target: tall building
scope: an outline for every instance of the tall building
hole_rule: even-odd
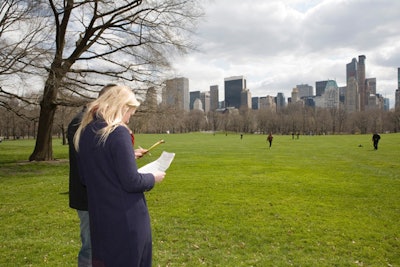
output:
[[[339,88],[335,80],[329,80],[326,87],[324,95],[325,101],[325,107],[328,108],[339,108],[339,102],[340,104],[339,97]]]
[[[359,95],[358,78],[358,63],[356,58],[353,58],[351,62],[347,64],[346,65],[346,87],[344,103],[345,110],[349,112],[353,112],[361,110],[360,109],[360,99]]]
[[[279,110],[280,110],[286,106],[286,101],[285,97],[283,93],[279,92],[276,97],[275,100],[276,98],[276,109]]]
[[[225,108],[232,107],[239,109],[241,107],[242,103],[242,93],[246,88],[246,80],[242,77],[244,76],[232,76],[234,77],[229,77],[224,79],[225,104]]]
[[[307,84],[299,84],[301,85],[296,85],[296,87],[298,90],[298,94],[299,98],[308,97],[314,96],[313,95],[313,87]]]
[[[339,100],[341,105],[343,105],[345,100],[346,86],[340,86],[339,89]]]
[[[369,78],[365,79],[365,88],[366,94],[371,95],[369,94],[374,94],[375,96],[376,92],[376,78]]]
[[[390,99],[388,98],[384,98],[384,109],[383,107],[384,111],[389,111],[390,109]]]
[[[356,58],[353,58],[351,62],[347,64],[346,65],[346,81],[349,81],[350,78],[356,78],[354,79],[358,82],[358,63]]]
[[[366,63],[365,65],[366,55],[358,55],[358,62],[356,58],[353,58],[351,62],[346,65],[346,75],[347,89],[345,90],[349,90],[352,92],[346,92],[345,95],[349,95],[353,97],[353,94],[355,89],[354,84],[354,80],[351,80],[354,78],[357,83],[357,89],[359,96],[359,103],[356,110],[359,111],[363,111],[367,109],[368,103],[375,103],[370,101],[370,96],[376,94],[376,78],[366,78]],[[352,97],[349,101],[345,100],[345,103],[351,103],[355,100]],[[351,111],[354,110],[353,106],[350,107],[344,106]],[[373,108],[375,105],[373,104]]]
[[[299,101],[300,99],[299,94],[299,90],[296,86],[296,88],[293,88],[291,95],[291,103],[293,103],[293,104]]]
[[[206,112],[206,113],[210,111],[210,92],[208,91],[204,92],[201,92],[200,94],[200,98],[204,112]]]
[[[157,100],[157,92],[155,88],[154,87],[150,87],[147,91],[146,93],[146,97],[144,101],[140,106],[140,109],[143,110],[150,111],[154,111],[156,110],[158,105]]]
[[[276,111],[276,107],[275,98],[273,96],[269,96],[269,95],[265,97],[260,97],[260,109],[265,110],[273,111],[274,112]]]
[[[365,105],[365,110],[370,109],[379,109],[383,110],[384,108],[384,98],[376,93],[376,78],[366,78],[365,81],[365,93],[367,97],[368,95],[367,101]]]
[[[189,109],[192,110],[194,109],[194,101],[195,103],[196,99],[200,99],[200,95],[201,95],[200,91],[191,91],[193,92],[189,92],[190,98],[189,105]]]
[[[244,89],[241,93],[241,101],[240,108],[249,109],[251,108],[251,94],[250,90],[246,89]]]
[[[398,68],[398,87],[395,92],[395,108],[396,110],[400,109],[400,68]]]
[[[400,110],[400,88],[398,89],[396,89],[395,94],[395,110]]]
[[[358,88],[358,83],[355,77],[351,75],[347,81],[347,85],[345,93],[344,106],[346,111],[350,112],[354,112],[359,110],[359,104],[360,102]]]
[[[195,100],[193,104],[193,110],[197,110],[204,111],[202,103],[200,99],[199,98],[195,99]]]
[[[400,68],[398,68],[398,89],[400,89]]]
[[[214,85],[210,86],[210,110],[213,111],[217,110],[219,106],[219,90],[218,85]]]
[[[316,106],[315,102],[315,98],[317,97],[314,96],[310,96],[312,97],[308,97],[304,99],[304,102],[305,106],[312,107],[314,108]]]
[[[188,78],[180,77],[182,78],[178,78],[170,79],[166,81],[166,85],[163,89],[162,98],[162,103],[165,105],[175,108],[175,109],[189,111],[189,82]]]
[[[251,100],[252,104],[251,108],[254,110],[256,110],[260,109],[260,97],[252,97]]]
[[[383,96],[379,94],[370,94],[368,97],[368,102],[366,106],[365,105],[365,110],[373,110],[375,109],[384,110],[384,105],[385,105]]]
[[[328,80],[325,87],[324,92],[321,96],[317,96],[315,99],[315,103],[316,107],[327,108],[339,108],[339,102],[340,104],[339,97],[339,88],[337,85],[336,81],[332,80]]]
[[[316,84],[316,96],[322,96],[324,94],[326,86],[328,82],[327,80],[323,81],[317,81]]]
[[[365,79],[366,79],[365,62],[366,56],[364,55],[360,55],[359,58],[357,68],[357,74],[358,88],[360,96],[360,110],[363,111],[365,110],[365,106],[367,105],[368,101],[369,94],[366,92]]]

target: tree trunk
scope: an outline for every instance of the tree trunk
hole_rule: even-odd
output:
[[[52,139],[52,132],[54,117],[57,106],[55,103],[57,95],[57,86],[54,85],[58,83],[56,77],[50,77],[46,83],[44,91],[43,98],[40,105],[41,106],[39,120],[35,149],[29,158],[29,161],[44,161],[53,160]]]
[[[52,132],[53,122],[56,106],[54,105],[48,105],[41,103],[41,110],[39,119],[39,123],[36,142],[35,148],[33,152],[29,158],[29,161],[44,161],[53,160],[52,141]]]
[[[61,127],[62,139],[62,143],[63,145],[67,145],[67,141],[66,130],[64,126],[64,125],[63,123]]]

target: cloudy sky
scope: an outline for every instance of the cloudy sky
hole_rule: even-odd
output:
[[[313,86],[315,91],[315,82],[330,79],[336,80],[339,86],[346,86],[346,64],[360,55],[366,55],[366,78],[377,78],[377,92],[390,99],[390,106],[394,107],[394,94],[397,87],[397,69],[400,65],[400,0],[395,0],[233,0],[208,0],[204,19],[200,22],[195,39],[199,49],[174,61],[174,75],[188,77],[190,91],[208,91],[211,85],[219,85],[221,101],[224,96],[224,78],[243,75],[247,80],[247,86],[253,96],[275,95],[281,91],[290,98],[292,89],[299,84],[308,84]]]

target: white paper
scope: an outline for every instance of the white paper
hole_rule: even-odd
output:
[[[153,162],[149,163],[142,167],[138,169],[139,174],[140,173],[152,173],[156,171],[161,171],[165,172],[169,167],[173,160],[175,155],[175,153],[171,153],[169,152],[163,151],[159,158]]]

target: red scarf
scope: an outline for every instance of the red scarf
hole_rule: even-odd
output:
[[[134,134],[133,133],[130,134],[131,136],[132,147],[134,144]]]

